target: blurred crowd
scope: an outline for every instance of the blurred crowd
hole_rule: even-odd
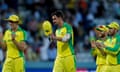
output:
[[[0,32],[4,32],[6,29],[10,28],[8,23],[3,20],[3,19],[8,18],[9,15],[14,14],[18,15],[20,17],[21,21],[20,26],[27,31],[27,41],[28,47],[25,51],[25,57],[27,61],[54,61],[54,60],[56,56],[56,43],[51,41],[46,37],[44,35],[42,29],[42,24],[44,20],[50,20],[53,25],[53,31],[57,30],[56,29],[56,26],[52,23],[51,14],[51,12],[56,11],[54,10],[59,9],[63,11],[65,16],[65,21],[72,25],[74,32],[74,47],[78,63],[79,62],[87,62],[94,61],[93,57],[90,55],[90,51],[91,47],[90,44],[90,40],[95,37],[94,29],[96,25],[107,24],[108,24],[112,21],[116,21],[119,23],[120,23],[119,18],[120,20],[120,0],[0,0]],[[4,52],[0,47],[0,61],[1,63],[4,58]]]

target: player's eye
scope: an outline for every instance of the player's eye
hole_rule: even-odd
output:
[[[56,18],[53,18],[53,20],[56,20]]]

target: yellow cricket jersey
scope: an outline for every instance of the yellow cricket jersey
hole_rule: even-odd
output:
[[[59,37],[64,37],[68,32],[71,36],[71,37],[68,42],[57,41],[57,56],[59,57],[63,57],[71,55],[74,55],[73,40],[73,31],[71,26],[65,22],[63,25],[64,26],[56,30],[56,36]]]
[[[11,34],[13,33],[10,29],[5,31],[4,40],[7,46],[7,52],[6,57],[10,57],[13,58],[20,57],[24,56],[24,53],[18,49],[14,43],[13,43],[11,39],[12,39]],[[26,33],[23,29],[22,30],[19,26],[18,29],[16,32],[14,32],[16,36],[15,39],[16,41],[20,42],[21,41],[25,41],[26,39]]]
[[[92,49],[92,54],[97,56],[96,59],[96,64],[98,65],[102,64],[106,64],[106,56],[102,55],[102,54],[98,48],[94,48],[96,49]],[[101,40],[97,40],[97,42],[101,42],[105,44],[106,46],[107,44],[107,40],[103,41]]]
[[[109,64],[120,64],[120,45],[117,45],[117,40],[118,42],[119,37],[112,37],[114,38],[109,38],[107,44],[107,48],[106,46],[105,50],[107,54],[106,59],[106,63]]]

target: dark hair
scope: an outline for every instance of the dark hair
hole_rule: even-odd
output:
[[[58,11],[52,12],[51,16],[57,15],[55,16],[60,17],[63,19],[64,19],[64,15],[62,11],[60,10],[56,10]]]

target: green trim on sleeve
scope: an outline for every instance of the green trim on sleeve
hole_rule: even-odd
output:
[[[110,47],[106,47],[106,49],[110,51],[117,52],[119,49],[119,45],[118,44],[113,47],[115,48]]]
[[[96,51],[97,50],[92,48],[90,51],[91,55],[95,56],[96,55],[97,55]]]
[[[120,63],[120,51],[117,56],[117,61],[119,65]]]
[[[76,59],[75,55],[73,55],[74,59],[74,67],[77,68]]]
[[[22,33],[23,33],[23,37],[21,41],[26,41],[27,39],[27,34],[25,30],[21,29]]]
[[[117,39],[115,46],[113,47],[106,47],[105,49],[108,53],[115,54],[115,55],[119,53],[120,47],[120,36],[116,35],[116,41]]]
[[[105,52],[115,55],[117,55],[119,52],[119,46],[117,44],[114,48],[108,47],[105,48]]]
[[[67,30],[67,34],[70,34],[71,36],[68,42],[68,44],[70,48],[71,54],[74,55],[75,54],[73,44],[74,44],[73,41],[74,37],[73,39],[73,32],[72,28],[69,24],[65,22],[63,28],[64,26]]]
[[[72,26],[71,26],[67,23],[65,21],[64,25],[67,29],[67,33],[68,33],[72,34],[73,30],[72,31]]]
[[[69,41],[69,44],[70,50],[73,56],[75,53],[74,52],[74,48],[72,42],[72,36]]]
[[[23,52],[19,50],[19,55],[20,57],[24,57],[24,53]]]
[[[27,36],[26,31],[23,31],[24,40],[27,40]]]
[[[26,41],[27,39],[27,34],[25,30],[20,27],[18,27],[18,31],[22,31],[23,33],[23,40],[21,41]]]

